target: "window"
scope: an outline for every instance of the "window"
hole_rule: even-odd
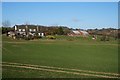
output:
[[[36,31],[36,29],[33,29],[33,31]]]
[[[37,34],[40,36],[40,33]]]
[[[21,31],[21,29],[18,30]]]
[[[24,31],[25,31],[25,29],[21,30]]]
[[[32,29],[29,29],[29,31],[32,31]]]

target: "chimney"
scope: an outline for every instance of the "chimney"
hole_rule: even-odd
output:
[[[15,24],[15,31],[17,31],[17,26]]]
[[[38,25],[37,27],[37,31],[39,31]]]

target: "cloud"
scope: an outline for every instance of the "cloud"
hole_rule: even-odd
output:
[[[77,18],[73,18],[72,21],[74,22],[78,22],[81,21]]]

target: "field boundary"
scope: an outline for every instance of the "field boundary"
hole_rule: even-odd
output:
[[[52,72],[56,72],[63,73],[72,74],[86,76],[96,77],[103,78],[119,78],[120,74],[114,73],[100,72],[94,71],[84,70],[76,69],[64,68],[58,67],[44,66],[38,65],[24,64],[18,63],[6,62],[2,62],[2,66],[5,67],[3,66],[10,67],[23,68],[35,70],[39,70]]]

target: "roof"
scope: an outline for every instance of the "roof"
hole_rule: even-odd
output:
[[[84,31],[79,31],[86,35],[89,34],[88,32]]]
[[[27,27],[32,29],[33,29],[37,27],[38,26],[32,25],[15,25],[17,28],[21,29],[25,29],[26,27],[27,26],[29,26]]]
[[[86,31],[77,30],[73,30],[72,32],[77,35],[87,35],[90,34]]]
[[[76,30],[72,31],[74,34],[80,34],[80,32],[78,31],[74,31]]]

